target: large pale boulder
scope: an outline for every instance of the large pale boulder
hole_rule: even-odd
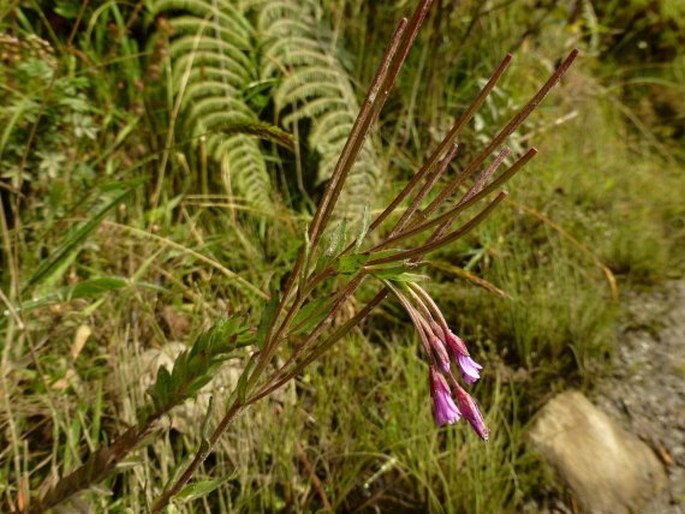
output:
[[[623,430],[579,392],[569,391],[557,395],[542,408],[529,433],[533,445],[569,487],[582,512],[586,514],[626,514],[642,512],[643,506],[667,485],[667,479],[664,469],[650,448],[634,436]]]

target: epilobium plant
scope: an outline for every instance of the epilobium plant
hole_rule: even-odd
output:
[[[466,344],[451,329],[437,304],[419,284],[413,272],[423,257],[463,237],[486,218],[508,194],[500,188],[538,152],[531,147],[508,168],[496,173],[511,151],[502,144],[518,128],[564,74],[578,54],[574,50],[535,95],[453,179],[440,181],[458,150],[458,136],[468,124],[509,65],[512,57],[508,54],[467,109],[407,185],[373,221],[367,213],[354,240],[345,244],[344,228],[331,229],[332,214],[348,176],[367,139],[367,135],[389,95],[399,71],[433,1],[422,0],[411,18],[401,20],[381,61],[323,197],[306,232],[299,254],[283,289],[266,304],[257,330],[251,330],[239,319],[221,321],[178,357],[171,373],[162,367],[149,391],[152,403],[138,414],[138,424],[120,435],[112,444],[94,453],[87,462],[48,490],[32,510],[38,513],[67,499],[75,493],[103,479],[117,464],[152,432],[162,415],[196,394],[210,379],[214,370],[241,347],[251,346],[254,350],[232,394],[227,398],[225,416],[204,438],[192,461],[168,486],[150,510],[158,513],[183,489],[239,413],[283,386],[359,324],[390,292],[402,303],[416,328],[428,366],[428,376],[436,425],[453,424],[463,416],[482,439],[488,439],[488,430],[476,402],[461,384],[469,385],[478,380],[482,367],[470,355]],[[334,322],[348,301],[364,282],[379,286],[376,295],[342,324]],[[323,283],[337,284],[332,294],[316,295]],[[456,194],[480,168],[484,168],[463,194]],[[379,243],[370,244],[369,234],[383,230]],[[391,213],[401,213],[394,224],[389,223]],[[482,200],[486,205],[467,216]],[[429,194],[433,199],[424,206]]]

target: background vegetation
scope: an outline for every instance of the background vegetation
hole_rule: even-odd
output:
[[[0,230],[2,381],[0,385],[0,511],[20,512],[45,484],[69,471],[134,421],[156,362],[223,314],[240,312],[257,323],[264,298],[277,288],[294,260],[303,231],[355,115],[358,103],[398,19],[414,6],[408,1],[260,0],[100,2],[16,0],[0,6]],[[173,507],[179,512],[507,512],[560,494],[525,445],[525,427],[538,407],[555,392],[570,387],[590,388],[610,369],[622,299],[633,288],[649,287],[682,273],[685,209],[682,199],[685,132],[685,9],[680,1],[591,2],[439,0],[436,4],[354,173],[338,216],[354,222],[366,203],[377,209],[410,177],[507,51],[515,52],[514,65],[469,128],[452,171],[514,113],[572,46],[580,47],[583,56],[555,92],[509,142],[514,151],[534,143],[542,152],[512,184],[508,201],[478,232],[432,258],[433,294],[470,344],[486,371],[475,391],[494,434],[486,445],[462,425],[437,430],[432,422],[426,375],[410,325],[399,306],[387,301],[358,332],[309,368],[291,387],[244,415],[204,466],[203,474],[227,478],[217,490]],[[177,411],[151,446],[134,454],[118,474],[74,501],[97,505],[102,512],[142,512],[199,443],[203,421],[202,399]],[[227,364],[214,387],[227,386],[238,361]]]

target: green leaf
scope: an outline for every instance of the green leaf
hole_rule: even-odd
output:
[[[172,392],[172,384],[171,375],[165,366],[160,366],[157,373],[156,381],[150,391],[155,407],[160,410],[167,404]]]
[[[118,206],[130,192],[130,190],[122,193],[116,197],[82,226],[71,232],[49,257],[38,267],[27,281],[24,289],[24,293],[30,287],[43,280],[58,266],[73,253],[77,251],[80,245],[100,223],[114,207]]]
[[[171,373],[164,368],[160,366],[155,384],[149,389],[156,410],[152,415],[158,415],[167,411],[175,406],[196,395],[214,377],[219,366],[226,360],[234,356],[234,351],[237,347],[239,338],[246,330],[238,318],[220,320],[212,328],[198,336],[190,348],[182,352],[176,357]],[[141,415],[146,416],[150,415],[149,411],[143,410]]]
[[[339,259],[335,266],[336,272],[342,274],[352,274],[356,272],[362,268],[369,259],[369,255],[361,255],[353,255],[345,256]]]
[[[364,241],[369,229],[371,220],[371,212],[369,203],[366,203],[363,210],[361,223],[361,227],[360,232],[356,239],[355,250],[359,250]]]
[[[53,11],[58,14],[62,17],[68,20],[75,19],[80,11],[81,6],[80,2],[76,1],[57,1]]]
[[[346,219],[344,219],[334,227],[324,238],[323,245],[325,249],[324,254],[327,257],[333,257],[339,254],[342,250],[346,241],[347,223]]]
[[[279,300],[278,295],[274,293],[271,297],[265,304],[258,327],[256,342],[257,345],[260,350],[264,347],[268,329],[278,306]]]
[[[388,267],[372,268],[372,275],[377,278],[382,279],[393,281],[396,281],[402,274],[406,272],[406,266],[403,264],[397,265],[397,264]]]
[[[426,280],[427,276],[410,272],[409,269],[415,269],[426,263],[408,263],[404,261],[401,262],[393,262],[375,266],[368,266],[366,269],[375,277],[382,280],[387,280],[397,282],[417,282]],[[376,257],[377,253],[373,256]]]
[[[234,394],[237,395],[238,401],[242,404],[244,404],[247,394],[247,390],[248,380],[257,361],[257,357],[258,353],[254,353],[251,357],[248,362],[240,376],[235,390],[229,399],[228,404],[230,405],[234,398]]]
[[[82,281],[72,285],[63,287],[54,292],[44,296],[27,301],[21,304],[20,310],[24,311],[28,311],[56,303],[60,303],[78,299],[96,297],[109,292],[132,286],[163,292],[166,289],[151,283],[141,282],[135,283],[126,278],[110,276],[111,277],[99,277]]]
[[[214,409],[215,396],[211,395],[208,403],[207,410],[202,423],[201,428],[201,436],[202,442],[200,443],[209,447],[209,440],[211,433],[211,428],[210,423]]]
[[[183,504],[206,496],[225,483],[233,477],[231,475],[220,478],[189,483],[176,495],[175,499]]]
[[[105,182],[97,186],[98,190],[104,193],[115,191],[116,192],[120,191],[123,189],[132,190],[147,182],[142,178],[132,178],[130,179],[125,179],[114,181]],[[153,160],[152,156],[139,161],[138,161],[122,171],[128,174],[133,174],[133,172]]]
[[[331,302],[328,297],[321,297],[308,303],[299,310],[292,322],[293,329],[291,333],[295,334],[308,331],[321,321],[328,313],[329,307]]]

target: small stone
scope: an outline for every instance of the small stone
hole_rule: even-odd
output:
[[[557,395],[542,408],[529,434],[531,442],[547,463],[551,465],[570,489],[582,512],[586,514],[628,514],[642,511],[641,507],[667,486],[667,478],[664,469],[651,449],[636,437],[623,430],[579,392],[569,391]]]

